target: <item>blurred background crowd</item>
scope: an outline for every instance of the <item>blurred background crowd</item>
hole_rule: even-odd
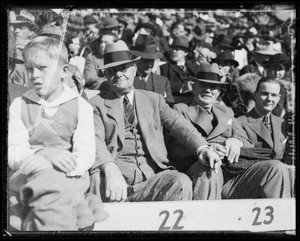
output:
[[[260,78],[264,76],[275,76],[282,81],[282,98],[274,112],[278,116],[283,117],[294,111],[294,78],[295,16],[295,12],[290,5],[257,5],[254,9],[222,10],[217,10],[157,9],[75,9],[71,11],[60,9],[13,9],[8,12],[9,34],[9,72],[8,82],[26,87],[28,81],[22,59],[22,49],[33,38],[38,35],[46,35],[62,39],[66,45],[69,52],[69,58],[74,74],[71,81],[76,88],[94,91],[100,91],[106,88],[104,75],[99,68],[103,63],[103,52],[106,44],[122,39],[130,49],[134,48],[137,37],[142,34],[151,36],[156,40],[157,51],[161,53],[160,58],[156,58],[152,67],[153,72],[169,79],[174,100],[168,104],[191,101],[190,76],[196,76],[197,71],[202,62],[218,63],[222,77],[229,83],[221,96],[221,101],[234,110],[236,116],[242,115],[253,107],[252,95]]]

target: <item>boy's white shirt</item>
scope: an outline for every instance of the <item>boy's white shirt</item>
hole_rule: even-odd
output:
[[[26,95],[30,95],[30,99],[43,106],[46,114],[47,112],[51,115],[55,113],[60,105],[61,104],[72,99],[77,96],[79,96],[78,109],[78,122],[73,137],[73,153],[77,155],[77,167],[66,175],[69,176],[81,176],[92,166],[95,160],[95,138],[93,115],[93,107],[77,93],[65,84],[64,85],[64,92],[57,98],[53,102],[49,103],[38,96],[33,90],[29,90]],[[8,140],[8,163],[11,168],[15,170],[18,170],[23,160],[30,156],[34,155],[38,149],[32,149],[30,145],[28,131],[21,118],[21,97],[17,97],[11,104],[9,109]]]

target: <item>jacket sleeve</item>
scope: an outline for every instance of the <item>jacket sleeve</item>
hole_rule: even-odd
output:
[[[235,137],[241,139],[243,143],[243,147],[246,148],[250,148],[254,147],[254,143],[249,139],[247,134],[245,130],[243,128],[239,121],[235,118],[232,119],[232,124],[233,130],[232,137]]]
[[[96,155],[95,162],[90,171],[92,173],[100,170],[100,169],[102,165],[108,162],[116,162],[107,148],[105,141],[105,133],[104,124],[101,117],[100,111],[96,104],[93,103],[93,101],[90,101],[93,107],[94,113],[93,111],[94,118],[95,138],[96,151]]]
[[[165,98],[167,103],[171,103],[171,104],[175,103],[175,102],[171,89],[170,82],[168,78],[165,78],[166,82],[165,86],[166,98]]]
[[[196,155],[197,150],[200,146],[207,145],[207,141],[205,139],[197,130],[191,123],[191,122],[184,117],[184,116],[168,106],[165,102],[161,96],[160,101],[160,105],[161,119],[163,124],[165,128],[169,131],[170,135],[177,139],[180,143],[184,144],[190,151],[192,154]]]

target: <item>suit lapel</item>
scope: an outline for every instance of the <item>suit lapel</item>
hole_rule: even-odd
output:
[[[192,105],[188,107],[188,111],[187,114],[192,122],[200,127],[206,132],[207,136],[208,136],[211,131],[213,127],[211,123],[210,119],[206,111],[198,105]]]
[[[163,83],[159,77],[159,76],[153,73],[151,73],[149,77],[149,81],[151,77],[151,83],[153,87],[153,91],[157,93],[163,94],[165,89],[166,88],[162,85]]]
[[[114,93],[110,91],[105,97],[105,101],[104,103],[107,108],[107,116],[115,120],[119,129],[119,131],[118,131],[120,139],[123,145],[125,138],[125,128],[124,119],[123,110],[120,103],[118,98]]]
[[[262,118],[258,118],[256,113],[253,109],[249,114],[248,119],[248,126],[259,136],[272,148],[273,148],[274,144],[272,139],[271,134],[262,122],[261,119]]]
[[[212,108],[212,113],[214,114],[214,118],[216,118],[217,125],[215,127],[212,131],[207,138],[207,140],[213,139],[214,138],[218,136],[224,132],[227,128],[227,124],[232,118],[231,116],[225,113],[219,109],[215,107]]]
[[[148,101],[145,101],[146,96],[142,93],[137,90],[135,90],[135,108],[138,121],[142,135],[146,145],[147,147],[147,137],[149,134],[150,133],[146,133],[149,128],[149,120],[152,118],[150,109],[151,110],[153,110],[153,107],[151,107]]]

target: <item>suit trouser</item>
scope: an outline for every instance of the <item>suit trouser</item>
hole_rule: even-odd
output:
[[[78,230],[77,216],[76,209],[78,205],[84,198],[84,192],[89,188],[89,179],[87,173],[79,178],[67,178],[65,173],[48,168],[30,175],[26,175],[17,170],[10,178],[9,185],[10,195],[14,195],[18,198],[23,210],[26,209],[25,216],[22,217],[22,230],[27,231],[39,231],[62,230]]]
[[[222,195],[222,199],[230,199],[271,198],[291,198],[291,192],[289,176],[287,167],[279,161],[275,160],[269,160],[256,163],[252,165],[243,173],[230,180],[223,186]]]
[[[128,187],[128,196],[127,200],[132,202],[145,201],[171,201],[192,200],[192,183],[188,176],[175,170],[164,170],[155,174],[150,178],[142,182]],[[101,172],[100,185],[100,193],[101,197],[104,202],[108,201],[105,197],[105,179]]]

